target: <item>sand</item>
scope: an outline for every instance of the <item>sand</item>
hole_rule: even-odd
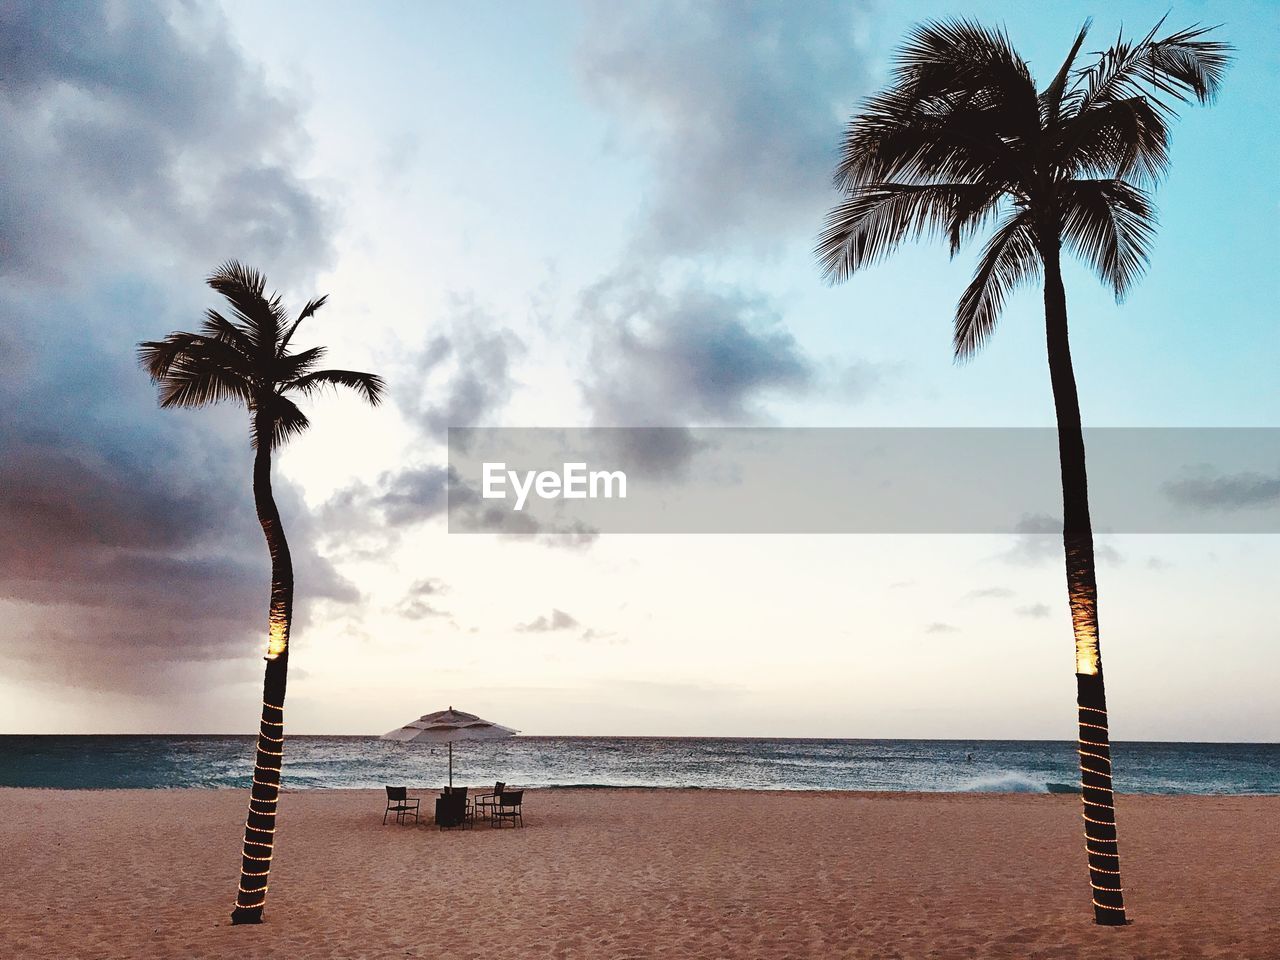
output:
[[[1119,813],[1131,926],[1099,929],[1092,924],[1077,800],[1063,796],[813,793],[670,790],[545,790],[526,793],[527,829],[440,832],[432,826],[381,826],[383,796],[373,791],[298,791],[285,794],[265,924],[253,927],[229,926],[246,795],[240,790],[68,791],[1,789],[0,958],[268,957],[274,960],[381,957],[626,958],[1124,958],[1280,958],[1280,797],[1122,797]]]

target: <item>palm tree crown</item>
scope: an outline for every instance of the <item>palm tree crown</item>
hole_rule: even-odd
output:
[[[955,313],[954,349],[957,359],[970,357],[991,334],[1008,292],[1039,275],[1043,255],[1064,245],[1090,264],[1120,300],[1145,267],[1156,221],[1147,187],[1154,185],[1168,166],[1168,128],[1177,102],[1213,100],[1230,58],[1230,45],[1202,38],[1213,28],[1195,26],[1155,40],[1163,20],[1137,44],[1122,38],[1085,67],[1075,66],[1089,26],[1082,27],[1066,59],[1047,87],[1038,93],[1029,68],[1003,32],[959,19],[916,27],[898,54],[890,86],[868,100],[848,128],[834,180],[846,198],[831,212],[816,249],[826,278],[836,282],[889,254],[900,242],[931,232],[946,233],[953,257],[963,242],[989,221],[997,223]]]
[[[310,422],[289,395],[307,395],[327,387],[349,387],[359,392],[371,405],[378,405],[384,388],[383,378],[372,374],[340,369],[315,369],[325,356],[326,347],[314,347],[293,354],[288,348],[300,324],[326,304],[326,295],[309,301],[291,322],[278,294],[266,297],[264,275],[233,260],[221,265],[206,281],[231,304],[233,320],[210,308],[199,333],[173,332],[160,341],[147,341],[138,345],[139,360],[159,387],[161,407],[195,407],[227,400],[243,403],[252,414],[252,440],[256,448],[266,431],[272,450],[308,428]]]

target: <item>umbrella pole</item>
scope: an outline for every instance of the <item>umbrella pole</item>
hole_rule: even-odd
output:
[[[452,771],[453,767],[452,758],[452,742],[449,742],[448,748],[449,760],[449,785],[452,790]]]

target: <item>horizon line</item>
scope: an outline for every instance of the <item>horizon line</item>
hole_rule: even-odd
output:
[[[758,735],[614,734],[521,734],[508,739],[717,740],[745,740],[855,742],[1004,743],[1010,742],[1075,744],[1076,740],[1069,738],[1028,737],[862,737]],[[252,738],[257,736],[256,732],[136,732],[117,732],[0,733],[0,738],[29,737],[234,737]],[[1248,740],[1112,739],[1111,744],[1142,744],[1225,746],[1280,746],[1280,740]],[[287,733],[287,738],[383,739],[383,734],[370,733]]]

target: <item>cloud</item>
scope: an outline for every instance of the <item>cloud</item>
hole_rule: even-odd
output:
[[[523,340],[469,300],[457,300],[449,334],[434,335],[412,357],[407,371],[397,379],[395,399],[410,421],[432,439],[444,440],[449,427],[487,426],[510,398],[514,383],[511,371],[513,360],[526,350]]]
[[[1207,475],[1168,482],[1163,485],[1164,494],[1175,503],[1202,511],[1265,508],[1280,504],[1280,476],[1248,472],[1226,475]]]
[[[453,624],[452,616],[448,612],[437,608],[432,600],[448,592],[449,588],[443,581],[437,578],[427,578],[416,582],[411,586],[397,608],[397,612],[403,617],[410,619],[446,618]]]
[[[398,540],[402,529],[447,516],[451,532],[496,534],[514,540],[530,540],[548,546],[575,549],[587,548],[595,542],[599,533],[577,521],[561,524],[541,521],[528,512],[516,512],[488,504],[451,466],[425,465],[384,472],[372,485],[359,481],[333,495],[319,510],[328,541],[343,542],[348,553],[360,556],[380,556]]]
[[[691,282],[670,293],[660,288],[653,276],[617,273],[584,290],[579,305],[580,326],[592,332],[586,373],[579,385],[595,426],[669,428],[660,430],[619,430],[611,437],[617,462],[625,469],[654,477],[681,475],[700,447],[687,427],[705,424],[738,424],[761,420],[760,400],[771,395],[804,393],[811,386],[814,368],[768,299],[734,290],[716,290]]]
[[[575,631],[578,635],[577,639],[584,643],[605,642],[611,645],[621,645],[626,643],[626,639],[618,635],[613,631],[606,631],[584,626],[574,617],[560,609],[553,609],[550,615],[541,615],[529,622],[517,624],[515,628],[518,632],[533,633],[543,633]]]
[[[186,667],[250,654],[263,640],[269,580],[266,548],[252,508],[247,417],[242,410],[162,411],[134,359],[135,341],[194,325],[214,295],[201,284],[206,271],[230,254],[258,263],[275,279],[304,279],[330,257],[330,215],[324,203],[292,171],[305,143],[295,106],[271,91],[231,41],[221,13],[195,5],[10,3],[0,6],[0,153],[6,157],[0,188],[0,349],[5,361],[0,393],[0,595],[9,617],[0,651],[7,668],[37,681],[139,692],[160,682],[208,685],[211,674]],[[294,486],[277,474],[276,493],[292,548],[299,594],[295,629],[304,629],[319,600],[350,603],[359,595],[314,549],[315,529]]]
[[[745,423],[760,416],[754,402],[760,394],[802,392],[811,382],[812,366],[768,299],[731,290],[717,291],[691,284],[674,293],[665,293],[654,284],[636,277],[612,276],[585,291],[579,313],[593,331],[590,370],[582,389],[597,426],[682,426],[697,423]]]
[[[1015,612],[1020,616],[1033,619],[1045,619],[1051,616],[1052,611],[1051,607],[1043,603],[1034,603],[1034,604],[1023,606],[1016,608]]]
[[[859,403],[865,401],[881,389],[887,382],[891,374],[897,372],[895,367],[862,359],[855,359],[841,364],[828,364],[828,391],[838,398],[849,403]]]
[[[550,616],[542,615],[526,623],[517,624],[515,629],[520,632],[532,632],[536,633],[569,630],[581,626],[573,616],[559,609],[553,609]]]
[[[335,494],[320,510],[327,528],[348,554],[366,556],[382,553],[399,539],[400,529],[449,516],[451,529],[500,534],[574,549],[592,544],[597,533],[577,525],[562,528],[542,523],[527,514],[501,510],[484,502],[450,465],[413,464],[382,473],[374,483],[357,482]],[[523,339],[467,297],[455,298],[447,332],[431,336],[409,358],[401,375],[394,379],[393,398],[410,423],[429,441],[443,442],[451,428],[494,425],[517,385],[511,369],[526,349]],[[466,444],[465,435],[454,432],[451,444]]]
[[[706,442],[695,438],[692,430],[687,427],[647,427],[626,429],[609,433],[606,443],[613,448],[611,461],[631,475],[639,474],[651,478],[680,478],[697,453],[706,448]]]
[[[687,426],[754,423],[764,419],[762,404],[773,398],[824,389],[845,400],[863,400],[883,382],[883,369],[866,361],[816,366],[788,331],[776,303],[743,287],[717,288],[696,274],[702,263],[745,247],[750,254],[772,256],[798,233],[813,236],[835,196],[831,176],[843,124],[871,84],[858,47],[867,16],[864,6],[831,0],[788,6],[752,1],[727,5],[662,0],[640,5],[592,3],[579,51],[579,70],[586,89],[609,112],[618,145],[646,159],[652,177],[620,267],[581,294],[578,327],[592,331],[583,396],[596,426],[659,426],[676,428],[664,435],[621,433],[616,456],[627,468],[654,476],[680,476],[698,451]],[[681,284],[663,282],[683,273]]]
[[[107,689],[143,690],[174,662],[208,661],[249,654],[263,640],[270,571],[265,543],[253,512],[250,489],[251,461],[246,435],[238,446],[177,423],[144,426],[154,402],[143,384],[127,401],[100,389],[103,367],[85,369],[71,394],[47,395],[28,382],[22,391],[0,383],[0,402],[8,413],[0,421],[0,533],[0,598],[24,605],[9,623],[0,653],[14,669],[35,679]],[[295,630],[305,629],[321,599],[350,603],[359,595],[313,548],[314,530],[295,489],[279,481],[275,490],[293,550],[298,596]],[[58,416],[72,398],[88,403],[80,418]],[[93,422],[105,412],[123,417],[113,429]]]
[[[330,256],[329,211],[294,173],[305,141],[295,105],[266,88],[260,69],[247,63],[231,39],[223,15],[203,6],[150,3],[110,4],[55,2],[9,2],[0,7],[0,63],[5,64],[0,94],[0,154],[5,156],[5,184],[0,193],[0,275],[46,281],[82,276],[95,259],[128,263],[141,247],[154,259],[174,263],[188,257],[212,265],[231,255],[262,265],[275,277],[309,272]]]
[[[399,527],[416,524],[444,515],[448,506],[450,468],[437,465],[407,467],[382,473],[372,485],[362,482],[357,482],[335,494],[320,508],[325,528],[333,534],[341,536],[378,527]],[[383,539],[387,531],[374,529],[376,535]],[[375,522],[371,523],[370,513],[376,513]]]
[[[611,645],[623,645],[627,642],[625,638],[620,636],[615,631],[603,631],[592,628],[587,628],[582,633],[579,639],[585,643],[591,643],[599,641],[603,641],[607,642]]]
[[[620,5],[599,0],[591,4],[579,54],[580,73],[586,89],[609,113],[624,145],[648,159],[653,178],[639,239],[641,248],[668,253],[718,249],[741,240],[758,249],[771,249],[788,230],[812,235],[834,195],[830,184],[841,128],[861,97],[870,91],[870,77],[858,38],[867,6],[839,0],[786,4],[764,2],[712,3],[676,0]]]
[[[1052,561],[1063,562],[1062,520],[1050,516],[1037,514],[1024,516],[1015,524],[1016,533],[1011,548],[1000,554],[999,559],[1012,564],[1022,566],[1036,566]],[[1123,562],[1123,557],[1117,550],[1108,544],[1100,542],[1095,535],[1095,557],[1097,561],[1117,565]]]
[[[947,634],[960,632],[959,628],[951,624],[943,622],[932,622],[923,629],[926,634]]]
[[[968,600],[979,599],[990,599],[1009,598],[1015,596],[1014,591],[1003,587],[991,587],[971,590],[964,595],[964,599]]]

